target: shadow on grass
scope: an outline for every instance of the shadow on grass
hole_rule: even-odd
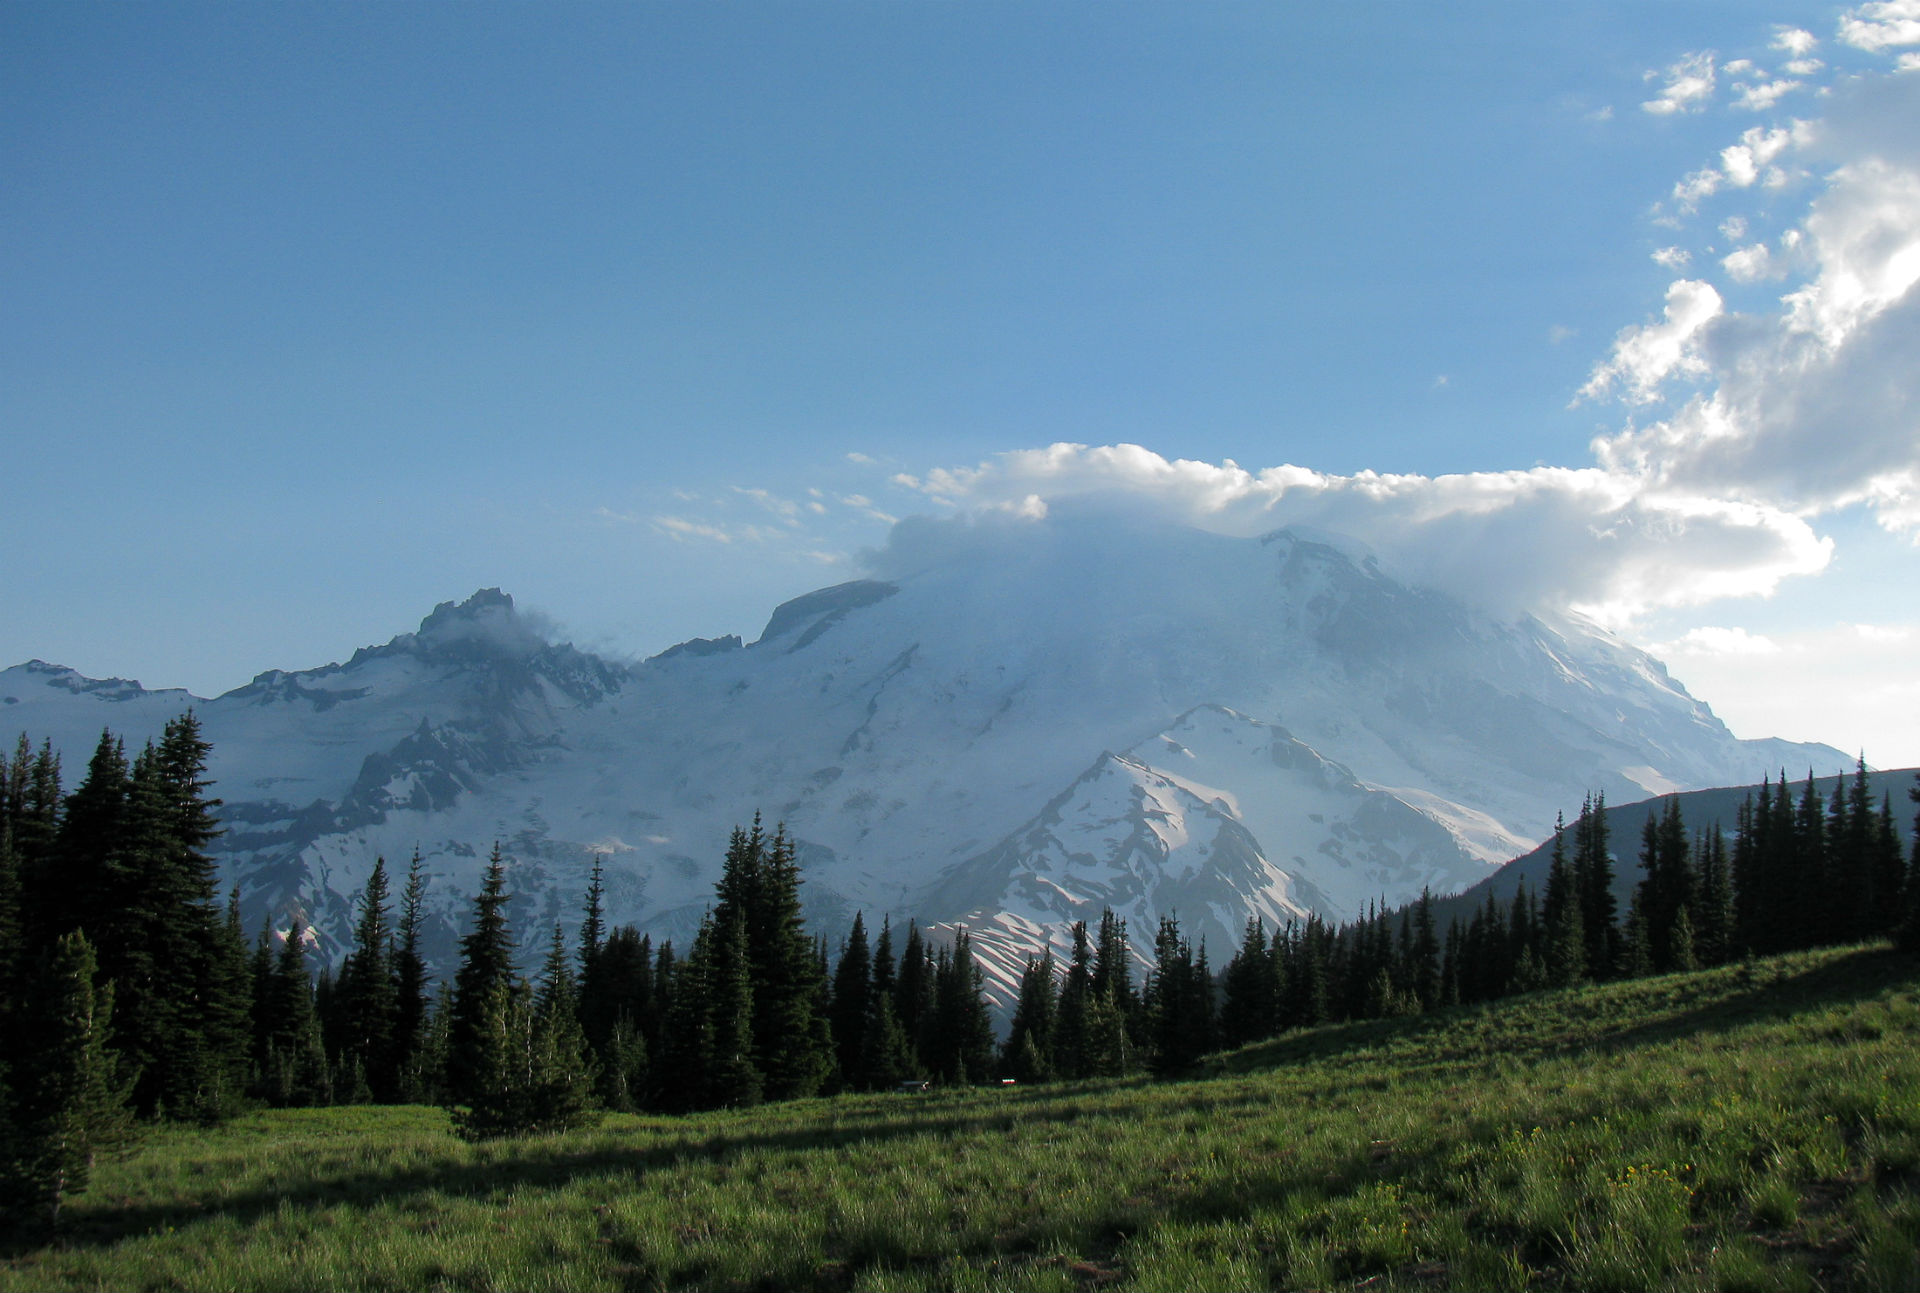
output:
[[[648,1143],[628,1147],[617,1143],[618,1130],[487,1143],[511,1155],[464,1162],[449,1131],[446,1158],[387,1168],[374,1164],[329,1174],[322,1170],[299,1182],[162,1203],[103,1204],[97,1198],[83,1199],[54,1235],[0,1237],[0,1258],[18,1258],[44,1249],[96,1249],[218,1217],[246,1226],[290,1208],[368,1207],[398,1204],[430,1194],[477,1201],[522,1190],[558,1189],[598,1181],[626,1181],[641,1189],[650,1174],[693,1166],[725,1170],[730,1161],[757,1152],[844,1150],[908,1139],[969,1138],[1117,1115],[1116,1103],[1154,1090],[1144,1078],[1106,1083],[928,1097],[901,1097],[899,1108],[841,1109],[822,1101],[820,1123],[783,1129],[703,1125],[696,1115],[679,1124],[662,1120],[640,1133]]]

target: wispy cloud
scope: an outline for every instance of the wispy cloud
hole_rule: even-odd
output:
[[[1643,111],[1656,115],[1671,115],[1702,110],[1714,95],[1716,81],[1715,66],[1716,56],[1712,50],[1688,54],[1668,67],[1664,73],[1648,72],[1647,79],[1654,80],[1664,76],[1664,84],[1658,96],[1641,104]]]

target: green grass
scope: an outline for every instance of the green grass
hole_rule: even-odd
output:
[[[1133,1289],[1914,1289],[1920,1277],[1920,967],[1881,949],[1850,949],[1508,1002],[1447,1015],[1319,1029],[1215,1059],[1205,1077],[815,1101],[689,1120],[614,1116],[590,1133],[472,1146],[455,1141],[438,1111],[411,1108],[290,1111],[256,1115],[214,1132],[166,1129],[99,1173],[54,1244],[0,1261],[0,1290],[21,1289]]]

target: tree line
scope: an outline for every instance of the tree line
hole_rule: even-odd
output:
[[[1557,822],[1543,892],[1525,883],[1504,903],[1491,894],[1471,916],[1437,930],[1430,893],[1396,911],[1374,905],[1364,918],[1335,928],[1315,916],[1269,935],[1259,921],[1249,922],[1242,944],[1220,977],[1219,1042],[1229,1046],[1265,1039],[1288,1029],[1340,1020],[1413,1014],[1552,987],[1700,968],[1758,955],[1890,937],[1909,951],[1920,952],[1920,815],[1916,815],[1914,855],[1906,857],[1889,794],[1874,802],[1863,760],[1851,779],[1840,777],[1830,795],[1820,796],[1811,773],[1797,795],[1783,774],[1744,798],[1730,840],[1719,823],[1690,832],[1676,796],[1648,815],[1637,845],[1638,881],[1623,913],[1615,896],[1615,860],[1603,796],[1588,797],[1573,825]],[[1920,774],[1909,797],[1920,804]]]

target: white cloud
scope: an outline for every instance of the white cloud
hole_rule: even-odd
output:
[[[1839,38],[1845,43],[1862,50],[1877,52],[1900,46],[1920,44],[1920,0],[1885,0],[1885,3],[1871,3],[1859,6],[1843,16],[1840,22]]]
[[[720,543],[732,543],[735,537],[723,528],[672,516],[657,516],[652,519],[653,525],[661,532],[679,542],[694,539],[705,539]]]
[[[1778,27],[1770,47],[1784,52],[1795,58],[1803,58],[1819,45],[1818,39],[1806,30],[1782,25]]]
[[[1774,263],[1768,248],[1763,244],[1754,244],[1738,249],[1722,259],[1721,264],[1735,281],[1744,284],[1781,276],[1781,271]]]
[[[845,461],[860,465],[874,465],[876,460],[864,453],[855,451],[844,454]]]
[[[1693,212],[1701,200],[1718,192],[1724,177],[1718,169],[1707,167],[1690,173],[1674,186],[1673,195],[1684,211]]]
[[[1740,655],[1774,655],[1781,651],[1780,646],[1769,637],[1749,633],[1746,629],[1737,627],[1702,626],[1690,630],[1679,639],[1659,644],[1652,648],[1655,654],[1665,659],[1705,656]]]
[[[1704,374],[1707,366],[1698,353],[1696,339],[1702,328],[1722,313],[1722,297],[1709,283],[1682,278],[1669,286],[1663,320],[1625,329],[1616,337],[1610,358],[1597,367],[1579,393],[1579,399],[1599,398],[1618,388],[1624,388],[1624,397],[1633,403],[1651,402],[1661,385],[1675,374]]]
[[[1737,242],[1746,238],[1749,226],[1745,216],[1734,215],[1730,217],[1720,225],[1720,231],[1722,235],[1732,241]]]
[[[1547,339],[1550,344],[1557,346],[1578,335],[1578,330],[1570,326],[1559,324],[1553,324],[1547,329]]]
[[[1717,715],[1738,735],[1833,742],[1881,766],[1900,767],[1920,762],[1920,749],[1911,720],[1920,710],[1920,679],[1910,667],[1914,651],[1920,644],[1920,624],[1842,624],[1759,636],[1738,628],[1696,630],[1675,641],[1645,644],[1693,694],[1708,698]],[[1807,703],[1808,678],[1845,678],[1846,686],[1820,687],[1818,703]],[[1743,636],[1755,650],[1737,646]]]
[[[1735,106],[1744,110],[1759,112],[1769,110],[1785,95],[1802,87],[1804,83],[1799,79],[1781,78],[1776,80],[1750,83],[1737,83],[1733,86],[1736,93]]]
[[[1825,63],[1818,59],[1803,59],[1792,60],[1784,65],[1783,70],[1795,77],[1808,77],[1814,75],[1825,69]]]
[[[1702,109],[1713,94],[1715,86],[1715,54],[1711,51],[1691,53],[1668,67],[1665,72],[1665,83],[1658,97],[1640,104],[1643,110],[1654,115],[1669,115]],[[1648,73],[1650,80],[1660,73]]]
[[[930,471],[920,483],[921,491],[967,509],[944,526],[906,521],[879,560],[881,570],[898,574],[973,540],[971,518],[1000,514],[1070,518],[1088,509],[1169,520],[1228,534],[1255,535],[1286,525],[1304,525],[1351,536],[1369,545],[1405,577],[1502,611],[1570,606],[1610,623],[1623,622],[1653,606],[1689,605],[1725,596],[1766,593],[1785,577],[1823,569],[1832,547],[1798,518],[1763,506],[1646,490],[1631,475],[1594,469],[1546,468],[1438,476],[1365,472],[1343,477],[1289,464],[1252,472],[1229,460],[1220,464],[1166,459],[1138,445],[1060,445],[1005,454],[975,467]]]
[[[1761,169],[1768,166],[1796,141],[1795,129],[1753,127],[1744,132],[1738,143],[1722,150],[1721,161],[1726,179],[1736,187],[1749,187],[1760,177]],[[1798,129],[1804,130],[1804,126],[1796,123]]]
[[[1651,258],[1655,263],[1670,270],[1677,270],[1687,265],[1691,260],[1691,252],[1677,246],[1669,246],[1653,251]]]

